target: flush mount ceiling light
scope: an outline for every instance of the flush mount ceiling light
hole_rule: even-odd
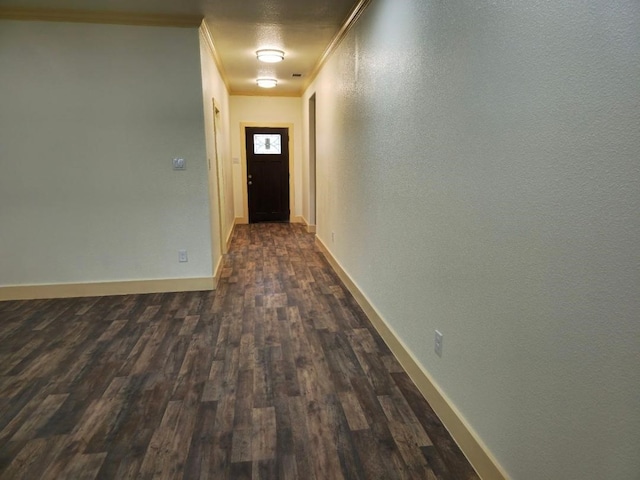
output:
[[[268,63],[276,63],[282,61],[284,58],[284,52],[280,50],[272,49],[261,49],[256,52],[256,56],[260,61]]]
[[[258,87],[267,88],[272,88],[276,87],[277,83],[277,80],[272,78],[260,78],[256,80]]]

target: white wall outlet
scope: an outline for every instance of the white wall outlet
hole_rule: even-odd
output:
[[[187,250],[179,250],[178,253],[178,259],[180,263],[188,262],[188,257]]]
[[[172,161],[173,169],[176,170],[186,170],[186,162],[184,158],[174,158]]]
[[[435,331],[435,345],[434,350],[437,355],[441,357],[442,357],[443,339],[443,335],[440,331],[436,330]]]
[[[331,232],[331,238],[332,242],[335,242],[335,232]]]

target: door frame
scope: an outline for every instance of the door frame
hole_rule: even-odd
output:
[[[215,175],[217,187],[218,201],[218,214],[219,226],[220,248],[222,256],[228,253],[227,241],[224,229],[225,224],[223,216],[226,215],[226,202],[224,185],[224,168],[221,159],[219,144],[220,139],[218,133],[219,126],[217,120],[218,113],[222,117],[218,102],[212,97],[213,126],[214,154]]]
[[[284,128],[288,129],[288,143],[287,147],[289,150],[289,195],[290,223],[295,223],[297,218],[294,214],[295,210],[295,183],[293,150],[294,144],[293,145],[294,123],[265,122],[240,122],[240,139],[242,159],[241,164],[241,176],[243,203],[243,214],[242,223],[249,223],[248,195],[247,184],[247,162],[246,139],[246,127]]]
[[[316,91],[309,97],[308,104],[309,150],[308,155],[308,202],[309,214],[307,229],[309,233],[316,233],[317,215],[316,193],[317,185],[317,110]]]

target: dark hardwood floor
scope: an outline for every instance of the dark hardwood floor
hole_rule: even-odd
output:
[[[477,479],[476,474],[321,254],[300,225],[259,224],[237,227],[218,291],[28,301],[0,302],[0,479],[127,479],[132,478],[201,479]]]

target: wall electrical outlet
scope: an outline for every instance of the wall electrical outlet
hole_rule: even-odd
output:
[[[442,357],[443,339],[443,335],[440,331],[436,330],[435,331],[435,345],[434,350],[436,354],[440,357]]]
[[[178,253],[178,259],[180,263],[188,262],[188,257],[187,250],[179,250]]]

